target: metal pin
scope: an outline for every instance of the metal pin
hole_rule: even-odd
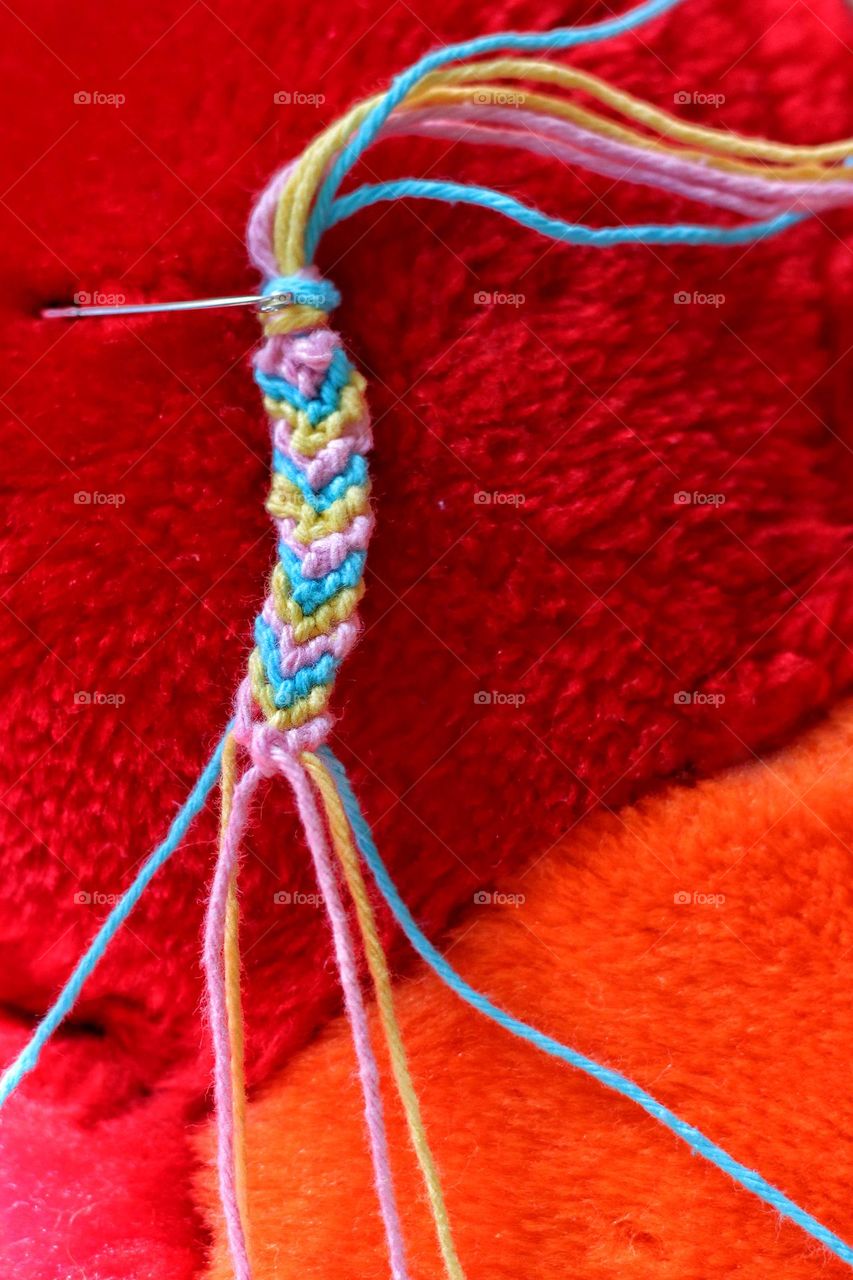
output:
[[[198,310],[242,306],[255,306],[260,314],[274,313],[293,303],[293,295],[288,292],[268,295],[249,295],[157,303],[102,305],[78,305],[46,308],[41,311],[42,318],[70,318],[115,316]]]

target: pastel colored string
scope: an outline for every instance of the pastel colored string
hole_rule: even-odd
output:
[[[235,1082],[242,1082],[242,1061],[236,1071],[231,1049],[239,1039],[229,1027],[229,1010],[224,953],[228,901],[234,885],[241,836],[246,824],[250,802],[262,775],[259,769],[253,767],[235,784],[232,775],[223,779],[223,818],[221,843],[205,919],[203,959],[207,982],[209,1020],[214,1049],[214,1092],[218,1122],[217,1168],[228,1241],[236,1280],[251,1280],[247,1241],[248,1231],[241,1208],[237,1172],[238,1160],[235,1148],[235,1114],[242,1106],[242,1100],[235,1097]]]
[[[293,789],[315,867],[318,882],[331,923],[337,962],[358,1061],[359,1072],[365,1100],[365,1113],[373,1161],[377,1194],[385,1227],[393,1280],[408,1280],[405,1251],[390,1166],[377,1064],[372,1049],[366,1012],[359,981],[357,964],[347,915],[339,894],[323,825],[304,766],[291,758],[281,766]]]
[[[821,144],[785,144],[686,122],[674,114],[661,110],[575,67],[536,59],[502,58],[483,63],[457,67],[441,74],[442,79],[460,84],[492,77],[503,80],[535,81],[571,90],[580,90],[612,110],[658,135],[700,148],[699,154],[708,153],[708,163],[723,163],[720,157],[743,157],[762,160],[785,166],[812,164],[816,166],[842,162],[850,153],[850,140]],[[590,113],[575,105],[564,103],[562,109],[568,117],[583,120],[592,118]],[[598,128],[620,130],[621,126],[608,118],[598,116]]]
[[[842,169],[808,169],[809,180],[792,177],[803,170],[770,171],[764,166],[743,166],[744,171],[716,169],[713,155],[661,147],[653,140],[621,130],[613,137],[611,123],[549,95],[523,92],[524,109],[506,102],[507,92],[499,85],[486,83],[473,86],[437,86],[420,92],[383,126],[382,137],[422,132],[472,143],[491,142],[529,147],[621,180],[639,181],[695,199],[727,207],[754,219],[795,209],[811,212],[853,202],[853,175]],[[281,203],[280,215],[290,229],[285,252],[292,257],[305,217],[295,211],[303,179],[292,164],[263,195],[250,224],[249,236],[253,259],[270,275],[278,268],[274,255],[264,248],[278,195],[294,173],[294,184]],[[340,122],[314,144],[320,149],[311,164],[326,163],[340,135],[367,111],[374,99],[354,109],[345,128]],[[853,144],[841,143],[839,149],[848,150]]]
[[[239,690],[234,735],[253,761],[234,795],[251,778],[283,776],[292,787],[330,922],[347,1015],[350,1019],[364,1097],[367,1130],[393,1278],[408,1280],[404,1246],[389,1161],[378,1072],[372,1049],[348,920],[339,895],[322,824],[298,753],[323,739],[331,723],[326,705],[337,668],[356,638],[354,611],[361,594],[365,545],[371,529],[365,456],[370,444],[369,420],[362,396],[363,382],[346,357],[337,337],[326,328],[326,313],[338,300],[337,290],[312,273],[274,278],[265,285],[267,293],[288,293],[293,301],[286,311],[266,317],[267,340],[256,360],[256,373],[272,423],[274,470],[268,509],[277,526],[280,555],[271,578],[268,596],[255,622],[255,648],[249,659],[249,673]],[[234,1140],[235,1096],[223,1084],[238,1042],[219,1022],[221,969],[219,953],[226,939],[219,924],[221,884],[229,884],[236,869],[234,850],[242,826],[231,823],[223,841],[208,913],[210,945],[206,957],[216,1061],[220,1186],[235,1271],[243,1265],[241,1234],[233,1225],[241,1218],[235,1169],[239,1159]],[[239,1001],[239,983],[233,985],[235,1004]]]
[[[531,103],[511,109],[464,99],[448,93],[442,94],[443,108],[415,107],[390,120],[381,137],[418,133],[478,144],[485,142],[536,149],[540,154],[603,173],[620,181],[639,182],[711,204],[724,205],[751,218],[798,208],[810,212],[853,203],[853,181],[848,177],[832,178],[829,170],[818,180],[771,179],[763,175],[717,169],[684,153],[618,141],[545,110],[554,100],[545,95],[532,95]]]
[[[370,118],[381,98],[375,98],[357,105],[306,149],[282,191],[275,220],[275,253],[282,270],[298,271],[306,261],[306,229],[316,188],[328,166],[334,171],[333,159],[362,121]],[[791,224],[768,229],[762,224],[733,229],[687,224],[636,229],[632,242],[722,244],[745,243]],[[654,153],[657,144],[570,104],[560,103],[555,110],[584,121],[605,136],[629,138],[638,146]],[[807,166],[784,170],[785,179],[834,180],[836,193],[843,202],[850,184],[844,169],[835,166],[830,169]],[[373,200],[373,188],[368,196],[360,196],[358,191],[331,204],[324,217],[329,226]],[[461,194],[456,199],[496,208],[510,198],[489,189],[473,188],[470,199]],[[520,220],[538,231],[552,223],[574,228],[558,219],[549,219],[533,210]],[[448,86],[429,86],[422,92],[427,100],[455,100]],[[410,185],[415,179],[404,179],[397,187],[387,183],[388,199],[414,193]],[[712,153],[691,153],[706,165],[740,163],[714,157]],[[832,144],[840,157],[853,154],[853,140]],[[479,85],[471,93],[472,98],[481,93],[499,96],[500,86]],[[768,169],[743,165],[746,174],[767,181]],[[551,101],[534,95],[525,95],[535,107]],[[525,65],[518,75],[532,73],[531,66]],[[784,199],[786,187],[780,182],[779,196]],[[461,184],[452,184],[461,193],[467,189]],[[580,236],[594,228],[578,228]],[[729,232],[738,232],[734,241]],[[455,72],[445,73],[452,80]]]
[[[628,31],[672,9],[680,0],[651,0],[617,18],[585,27],[565,28],[545,33],[501,33],[437,50],[427,55],[397,78],[388,92],[366,115],[335,161],[318,194],[305,236],[305,254],[308,261],[313,258],[321,236],[328,226],[333,204],[343,179],[375,138],[394,109],[411,91],[431,73],[451,62],[458,62],[490,52],[509,49],[519,52],[566,49]],[[814,158],[834,158],[842,160],[851,154],[851,145],[846,144],[829,144],[829,151],[811,148]],[[779,144],[774,153],[780,157],[792,152],[804,156],[810,149],[785,147]],[[666,121],[673,119],[648,107],[647,114]],[[755,140],[745,140],[742,144],[756,154]],[[693,127],[683,126],[681,130],[682,136],[693,135]],[[618,95],[625,104],[631,101],[628,95]],[[727,143],[725,134],[722,147],[738,145]]]
[[[354,903],[397,1089],[403,1108],[412,1145],[420,1167],[446,1273],[450,1280],[464,1280],[465,1275],[457,1254],[439,1175],[423,1124],[419,1102],[411,1077],[404,1045],[395,1013],[391,982],[371,903],[350,834],[350,828],[332,776],[318,756],[306,752],[302,761],[314,783],[323,802],[334,848]]]
[[[497,108],[454,96],[450,89],[439,95],[448,106],[410,109],[389,121],[382,136],[422,133],[478,144],[482,142],[523,146],[622,180],[641,182],[733,210],[759,220],[747,229],[737,229],[733,237],[727,229],[690,227],[688,231],[665,232],[688,242],[696,240],[718,243],[746,241],[783,229],[792,223],[766,222],[767,213],[779,216],[792,209],[814,212],[853,202],[853,178],[822,183],[801,181],[782,184],[760,177],[715,171],[676,155],[624,145],[562,119],[514,108]],[[250,225],[249,236],[253,259],[266,271],[275,270],[275,259],[266,245],[278,195],[292,171],[292,165],[262,196]],[[384,193],[356,194],[342,210],[343,217],[374,200],[407,193],[399,186],[389,186]],[[530,99],[542,112],[556,100],[539,95]],[[582,238],[583,231],[558,231],[560,239]],[[646,242],[642,229],[625,233],[628,239]],[[595,238],[606,245],[613,240],[604,228]],[[534,213],[524,219],[542,229]],[[504,116],[507,122],[503,130],[494,124]],[[486,96],[499,91],[488,86],[482,90]],[[479,204],[480,194],[466,198]]]
[[[223,944],[224,955],[225,1001],[228,1025],[233,1127],[233,1150],[235,1205],[231,1210],[239,1215],[247,1257],[251,1260],[251,1241],[249,1237],[249,1223],[245,1129],[246,1125],[246,1097],[244,1059],[244,1030],[242,1009],[239,934],[239,904],[237,892],[237,865],[232,868],[228,883]],[[237,744],[232,734],[228,734],[222,758],[220,844],[225,840],[232,808],[237,772]]]
[[[318,753],[328,766],[361,854],[368,866],[382,896],[402,931],[418,955],[459,998],[511,1034],[588,1075],[633,1102],[720,1170],[786,1218],[792,1221],[848,1265],[853,1266],[853,1248],[756,1172],[736,1160],[694,1126],[682,1120],[645,1090],[621,1073],[595,1061],[511,1015],[468,984],[430,942],[419,928],[399,894],[382,860],[342,764],[327,746]]]
[[[595,228],[546,215],[509,195],[487,187],[429,180],[409,179],[365,185],[334,203],[329,213],[330,225],[335,225],[362,209],[377,203],[415,197],[451,204],[475,205],[496,212],[545,237],[562,243],[588,247],[607,248],[628,244],[731,246],[753,243],[786,230],[800,222],[806,215],[791,213],[778,214],[771,218],[728,228],[687,224],[645,224]]]
[[[739,184],[727,191],[712,181],[693,181],[684,172],[686,165],[664,165],[639,148],[621,145],[622,154],[618,159],[606,150],[607,140],[582,129],[573,129],[564,121],[517,108],[510,120],[505,110],[468,103],[445,106],[439,114],[435,109],[423,108],[410,110],[391,120],[382,136],[415,135],[447,139],[476,146],[489,145],[528,150],[538,155],[624,182],[646,185],[718,207],[725,207],[750,218],[763,218],[771,208],[766,201],[740,193]]]
[[[327,223],[328,214],[343,179],[374,140],[385,121],[415,85],[431,72],[443,66],[500,50],[533,51],[567,49],[617,36],[636,29],[675,8],[682,0],[646,0],[618,17],[586,25],[559,29],[549,32],[523,33],[503,32],[444,47],[429,53],[396,78],[388,92],[363,121],[335,162],[318,195],[306,241],[307,258],[311,260]]]
[[[164,839],[145,860],[132,883],[110,911],[54,1001],[21,1051],[0,1077],[0,1109],[4,1105],[26,1075],[34,1069],[42,1051],[57,1029],[72,1010],[86,983],[96,969],[107,949],[157,872],[180,846],[192,821],[203,807],[220,773],[225,737],[223,737],[195,783],[188,797],[174,818]]]

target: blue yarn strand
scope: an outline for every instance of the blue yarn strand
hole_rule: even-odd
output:
[[[303,499],[318,513],[324,512],[335,502],[344,496],[350,487],[364,485],[368,478],[366,459],[363,454],[352,454],[345,468],[323,487],[319,489],[312,488],[304,472],[287,456],[275,448],[273,455],[273,470],[284,475],[288,480],[298,488]]]
[[[591,24],[557,29],[545,32],[504,32],[480,37],[432,51],[396,77],[384,98],[370,111],[336,159],[318,194],[306,233],[305,252],[306,261],[313,261],[320,238],[330,225],[330,215],[333,203],[343,180],[363,153],[373,142],[391,113],[423,77],[441,66],[498,51],[537,52],[565,50],[627,33],[672,10],[684,0],[646,0],[641,4],[621,15]]]
[[[316,426],[323,418],[339,407],[341,392],[351,378],[353,367],[342,348],[338,348],[334,353],[328,370],[321,387],[310,397],[303,395],[298,388],[278,376],[266,374],[255,366],[254,378],[265,394],[274,400],[283,401],[306,414],[312,426]]]
[[[451,204],[476,205],[498,213],[550,239],[574,245],[606,248],[625,244],[670,245],[674,244],[731,246],[750,243],[779,233],[804,220],[805,214],[785,213],[766,220],[745,223],[732,227],[687,223],[622,225],[613,227],[594,228],[547,215],[507,194],[488,187],[422,179],[404,179],[365,185],[338,199],[331,206],[328,225],[335,225],[362,209],[381,202],[405,198],[423,198]]]
[[[173,820],[166,837],[145,860],[136,878],[108,915],[55,1001],[38,1025],[29,1042],[0,1077],[0,1109],[26,1075],[34,1069],[45,1046],[75,1004],[85,984],[93,973],[113,939],[137,903],[153,877],[180,845],[193,819],[204,806],[210,792],[219,777],[225,740],[231,728],[230,724],[182,807]]]
[[[343,765],[328,747],[322,747],[319,752],[334,776],[342,803],[359,849],[396,921],[418,955],[459,998],[510,1033],[549,1055],[562,1060],[633,1102],[737,1183],[797,1225],[848,1265],[853,1267],[853,1249],[846,1243],[759,1174],[739,1162],[695,1127],[685,1122],[626,1076],[591,1059],[532,1027],[502,1009],[467,983],[429,941],[419,928],[399,894],[380,856],[368,824],[362,813]]]
[[[329,281],[325,279],[312,280],[301,275],[271,277],[264,283],[262,291],[265,296],[271,296],[279,294],[289,294],[293,304],[313,307],[327,311],[331,311],[341,304],[341,295],[335,286]]]

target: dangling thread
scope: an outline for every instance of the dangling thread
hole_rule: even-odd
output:
[[[659,136],[655,138],[633,131],[613,120],[568,101],[558,100],[557,114],[581,124],[592,122],[597,131],[608,137],[640,140],[647,148],[667,150],[667,139],[699,149],[677,152],[692,158],[701,157],[708,164],[730,169],[736,156],[738,169],[747,161],[758,159],[787,168],[758,170],[770,178],[785,179],[792,165],[797,176],[829,177],[833,171],[823,167],[841,162],[850,154],[847,140],[821,144],[784,144],[691,123],[616,88],[597,77],[572,66],[531,58],[503,58],[453,68],[434,74],[420,83],[420,92],[442,83],[459,85],[490,78],[514,81],[534,81],[570,90],[579,90],[636,124]],[[748,162],[743,171],[752,172],[756,166]],[[494,86],[496,98],[500,91]]]
[[[224,950],[225,999],[228,1026],[233,1120],[233,1140],[236,1210],[241,1221],[246,1253],[251,1268],[251,1244],[249,1224],[246,1147],[246,1093],[244,1059],[244,1030],[241,993],[241,971],[239,937],[239,903],[237,891],[238,867],[235,863],[229,878],[225,912]],[[227,736],[222,759],[220,845],[224,840],[230,817],[236,780],[237,744],[233,733]]]
[[[514,1017],[467,983],[429,941],[419,928],[399,894],[380,856],[368,824],[361,811],[343,765],[328,747],[322,747],[318,753],[327,765],[334,779],[340,800],[361,854],[369,868],[380,893],[399,926],[418,955],[457,996],[497,1025],[542,1051],[578,1069],[633,1102],[737,1183],[795,1223],[848,1265],[853,1266],[853,1248],[756,1172],[741,1164],[694,1126],[683,1121],[650,1094],[621,1073],[599,1063]]]
[[[432,51],[395,79],[391,88],[378,103],[372,105],[335,160],[317,196],[305,237],[305,254],[308,261],[314,257],[320,238],[329,225],[330,211],[342,181],[377,135],[392,112],[429,74],[450,63],[462,61],[484,54],[509,49],[521,52],[566,49],[631,30],[675,7],[679,0],[651,0],[619,17],[586,27],[564,28],[545,33],[500,33]],[[852,154],[849,142],[837,157],[841,159]]]
[[[378,1196],[385,1227],[392,1273],[395,1280],[407,1280],[405,1251],[391,1172],[377,1065],[372,1048],[366,1012],[359,981],[357,964],[347,915],[339,894],[322,820],[313,797],[309,781],[302,765],[291,759],[282,759],[281,768],[293,788],[300,816],[314,862],[318,883],[331,924],[338,967],[357,1056],[365,1102],[365,1110]]]
[[[222,753],[227,735],[231,728],[230,724],[171,824],[166,837],[148,856],[129,887],[110,911],[64,985],[25,1046],[0,1077],[0,1109],[4,1105],[27,1074],[35,1068],[43,1049],[74,1006],[88,980],[94,972],[112,940],[119,931],[157,872],[180,846],[192,821],[203,807],[220,774]]]
[[[428,73],[451,62],[464,60],[495,51],[509,49],[520,51],[567,49],[617,36],[638,28],[676,7],[682,0],[647,0],[617,17],[582,26],[561,28],[545,33],[521,33],[507,32],[481,37],[434,51],[426,55],[396,78],[391,88],[363,121],[334,163],[317,196],[305,245],[308,260],[313,259],[318,243],[327,225],[328,212],[342,181],[371,143],[395,108]]]
[[[235,785],[233,773],[233,747],[226,741],[222,785],[223,807],[220,850],[214,874],[205,921],[203,958],[207,982],[209,1018],[214,1049],[214,1092],[218,1122],[218,1177],[228,1240],[236,1280],[251,1280],[247,1241],[248,1231],[241,1207],[241,1196],[238,1192],[238,1158],[235,1146],[235,1117],[243,1112],[243,1087],[242,1062],[235,1064],[231,1050],[240,1040],[229,1026],[228,982],[234,979],[234,963],[230,964],[227,978],[224,956],[228,902],[234,884],[241,836],[246,824],[250,802],[262,775],[258,768],[251,767]],[[239,970],[237,966],[237,1001],[239,1006]],[[241,1090],[239,1098],[235,1092],[235,1086]],[[231,1001],[236,997],[232,988]]]
[[[450,1280],[466,1280],[457,1255],[439,1176],[424,1128],[419,1102],[411,1077],[404,1045],[395,1013],[391,982],[371,903],[350,836],[350,828],[332,776],[318,756],[307,753],[301,758],[323,802],[334,848],[355,906],[398,1094],[403,1107],[411,1142],[420,1167],[446,1272]]]
[[[529,95],[536,98],[530,109],[516,107],[510,120],[505,110],[459,99],[437,109],[416,107],[390,119],[381,137],[421,135],[474,145],[493,145],[522,148],[624,182],[652,187],[720,208],[727,208],[754,221],[794,209],[814,213],[853,202],[850,180],[775,181],[746,174],[736,174],[710,169],[701,162],[684,159],[681,155],[615,141],[558,117],[539,113],[538,105],[557,101],[543,95]]]
[[[329,214],[332,226],[374,203],[412,197],[430,199],[445,203],[475,205],[494,211],[543,236],[566,244],[603,248],[632,244],[659,245],[710,245],[733,246],[750,243],[779,233],[795,225],[804,215],[789,213],[737,227],[721,228],[687,224],[644,224],[616,227],[594,228],[548,216],[508,195],[489,188],[448,182],[409,179],[363,186],[334,203]]]
[[[485,206],[502,213],[548,237],[573,243],[610,247],[619,243],[732,245],[749,242],[788,229],[797,217],[790,213],[729,229],[692,223],[652,224],[637,227],[593,228],[547,216],[492,188],[470,187],[456,183],[432,183],[416,179],[406,179],[359,189],[331,203],[325,218],[329,226],[374,201],[415,195]],[[385,98],[374,98],[358,105],[311,144],[294,167],[282,192],[275,218],[275,252],[283,270],[299,271],[312,253],[311,230],[311,204],[318,183],[336,154],[343,154],[342,143],[366,120],[372,119]],[[781,171],[786,178],[808,176],[832,178],[841,184],[832,194],[841,202],[849,202],[853,188],[843,168],[819,169],[809,167]],[[593,123],[605,135],[614,134],[613,123],[562,103],[561,110]],[[831,144],[833,156],[849,156],[853,151],[853,140]],[[657,144],[640,136],[622,132],[619,136],[628,136],[651,152]],[[479,85],[473,92],[487,92],[498,98],[501,86]],[[823,149],[789,148],[805,159]],[[748,173],[766,178],[767,170],[746,165]],[[428,97],[442,96],[447,90],[432,87],[432,77]],[[713,154],[698,153],[704,164],[715,164]],[[745,140],[748,146],[762,148],[762,141]],[[524,65],[524,74],[533,74],[531,68],[537,64]],[[784,201],[786,188],[780,181],[780,195]],[[451,80],[457,72],[444,73]],[[715,134],[724,140],[729,135]]]

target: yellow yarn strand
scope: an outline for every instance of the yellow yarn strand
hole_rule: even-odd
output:
[[[328,160],[358,126],[373,106],[382,100],[384,94],[377,94],[355,106],[313,141],[304,151],[280,197],[275,217],[273,241],[274,253],[283,275],[291,274],[304,266],[304,233],[314,195],[322,179]]]
[[[523,108],[534,113],[565,119],[587,128],[601,136],[682,159],[696,160],[713,169],[743,173],[782,183],[787,180],[810,180],[818,182],[828,180],[853,181],[853,170],[812,162],[770,167],[764,160],[759,163],[726,155],[715,155],[706,150],[671,145],[663,139],[646,134],[598,114],[573,102],[549,95],[523,90]],[[493,84],[483,84],[471,88],[446,86],[436,91],[427,91],[418,101],[419,107],[430,102],[444,103],[480,101],[483,94],[494,95],[496,104],[500,106],[500,96],[508,91]],[[853,149],[853,140],[839,145]],[[718,134],[718,138],[738,136]],[[513,108],[507,107],[508,116]],[[562,72],[566,68],[554,68]]]
[[[338,407],[326,416],[321,424],[312,424],[306,413],[282,401],[277,401],[265,396],[265,409],[271,418],[284,420],[290,428],[292,444],[297,451],[312,458],[331,441],[338,438],[366,415],[363,395],[366,385],[363,376],[354,371],[348,384],[342,390]]]
[[[748,156],[779,163],[816,162],[842,162],[853,152],[853,139],[815,145],[783,144],[689,123],[606,83],[595,76],[573,67],[536,59],[511,57],[452,68],[446,73],[435,73],[436,82],[465,82],[487,76],[509,79],[535,80],[568,89],[581,90],[610,108],[656,132],[682,142],[702,144],[725,154]]]
[[[340,533],[349,526],[354,518],[369,511],[369,494],[367,485],[352,485],[345,491],[344,495],[332,503],[322,512],[318,512],[306,502],[301,490],[284,474],[275,472],[266,506],[268,513],[277,519],[293,519],[297,521],[293,534],[300,542],[307,545],[332,533]]]
[[[234,1156],[236,1193],[247,1251],[250,1255],[246,1146],[246,1099],[244,1057],[244,1027],[241,994],[239,938],[239,905],[237,893],[237,872],[236,867],[229,881],[226,908],[224,943],[225,994],[230,1046],[230,1067],[233,1101]],[[237,744],[233,734],[229,734],[223,747],[221,779],[220,841],[224,838],[231,810],[236,778],[236,760]]]
[[[419,1102],[409,1070],[405,1049],[395,1013],[391,982],[373,910],[352,840],[349,826],[333,778],[317,755],[304,753],[302,761],[313,780],[324,807],[334,849],[354,903],[397,1089],[404,1111],[412,1145],[422,1173],[445,1270],[450,1280],[465,1280],[465,1274],[456,1251],[439,1175],[424,1128]]]
[[[297,728],[324,711],[330,696],[330,685],[319,686],[287,708],[278,708],[268,683],[263,661],[257,649],[250,654],[249,663],[249,675],[253,694],[258,701],[268,722],[281,731]]]

